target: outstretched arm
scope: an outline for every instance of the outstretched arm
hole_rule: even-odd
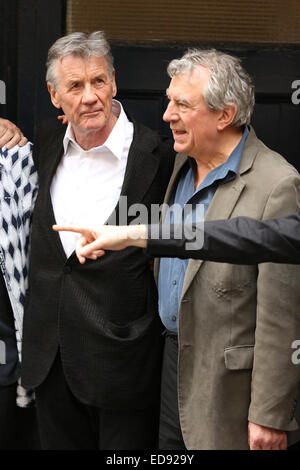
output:
[[[223,220],[204,222],[203,227],[196,224],[192,226],[184,226],[183,237],[175,239],[174,233],[180,233],[181,227],[175,226],[171,229],[171,235],[169,239],[163,239],[163,226],[160,226],[159,239],[154,239],[151,235],[151,225],[148,229],[149,233],[147,251],[153,257],[173,257],[202,259],[212,261],[239,264],[255,264],[265,262],[300,264],[300,212],[279,218],[261,221],[245,217],[240,217],[228,220]],[[194,233],[194,239],[201,240],[202,234],[203,246],[195,249],[186,249]]]
[[[241,217],[229,220],[205,222],[199,225],[188,226],[171,226],[164,230],[164,226],[151,225],[113,226],[102,226],[95,228],[53,226],[56,231],[68,230],[83,234],[77,244],[76,251],[78,259],[82,263],[88,258],[95,259],[104,254],[104,250],[119,250],[131,246],[145,247],[151,256],[160,257],[174,257],[203,259],[213,261],[240,264],[254,264],[264,262],[269,262],[300,264],[300,216],[298,212],[282,218],[260,221],[246,217]],[[198,244],[197,248],[191,248],[195,239],[203,240],[203,244]],[[164,237],[165,233],[169,234],[168,238]],[[179,239],[177,233],[182,233]]]

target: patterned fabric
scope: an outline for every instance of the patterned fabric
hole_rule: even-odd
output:
[[[37,192],[37,173],[32,160],[32,144],[28,143],[23,147],[16,146],[8,151],[4,148],[0,149],[0,203],[1,207],[0,216],[0,265],[3,275],[14,314],[17,344],[20,362],[21,360],[21,347],[23,314],[25,295],[28,283],[29,236],[31,216]],[[32,392],[25,391],[19,384],[17,391],[17,404],[22,407],[28,406],[32,400],[33,396]]]

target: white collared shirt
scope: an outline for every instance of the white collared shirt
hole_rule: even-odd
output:
[[[133,125],[128,119],[119,101],[113,100],[112,111],[118,118],[109,136],[103,145],[91,149],[87,151],[82,149],[75,141],[71,125],[69,124],[63,141],[64,153],[51,184],[51,197],[56,223],[60,225],[91,225],[95,226],[105,223],[115,208],[119,199],[124,178],[129,149],[133,139]],[[67,257],[71,255],[74,250],[76,241],[80,235],[69,232],[59,232],[60,238]]]

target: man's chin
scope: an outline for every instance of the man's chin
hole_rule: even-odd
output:
[[[83,130],[89,131],[96,130],[94,131],[102,129],[104,126],[104,125],[103,121],[98,119],[93,118],[89,118],[83,122],[80,127]]]
[[[174,141],[174,145],[173,146],[174,150],[178,153],[186,153],[186,145],[182,143]]]

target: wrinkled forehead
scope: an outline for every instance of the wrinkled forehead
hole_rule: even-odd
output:
[[[60,56],[57,60],[56,64],[57,66],[57,70],[61,70],[74,69],[83,70],[91,68],[95,69],[96,68],[105,69],[107,70],[108,68],[106,60],[104,56],[85,55],[73,54],[67,54],[69,55]]]
[[[70,79],[80,79],[86,77],[95,77],[100,75],[110,77],[108,66],[104,56],[90,56],[84,57],[77,55],[71,55],[62,56],[57,59],[56,66],[56,73],[58,85],[63,82]]]

